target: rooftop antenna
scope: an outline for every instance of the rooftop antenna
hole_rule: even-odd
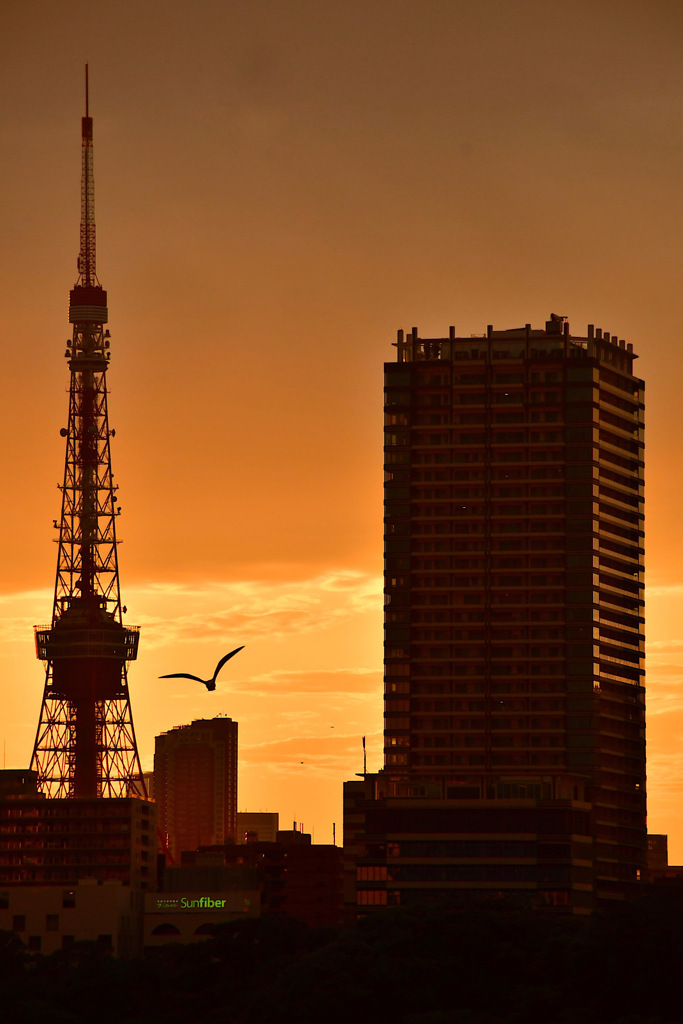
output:
[[[367,774],[367,769],[366,746],[366,737],[364,736],[362,737],[363,759],[363,773],[356,773],[357,776],[365,778]]]
[[[145,788],[133,727],[127,679],[127,665],[137,657],[138,630],[123,625],[125,609],[120,600],[116,521],[121,511],[112,474],[106,376],[111,350],[106,293],[96,275],[93,157],[93,120],[89,114],[88,64],[85,68],[85,114],[82,118],[80,241],[77,282],[70,291],[69,321],[73,329],[65,351],[70,373],[68,425],[61,430],[66,444],[60,521],[54,520],[58,531],[58,553],[51,625],[35,627],[37,656],[46,664],[45,687],[31,765],[38,775],[38,789],[50,798],[125,798]]]
[[[79,284],[86,286],[99,286],[96,271],[96,240],[94,196],[93,149],[93,122],[89,114],[89,96],[88,63],[85,67],[85,115],[82,119],[82,156],[81,201],[80,247],[78,263]]]

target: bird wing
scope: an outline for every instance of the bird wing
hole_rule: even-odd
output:
[[[214,673],[213,679],[215,680],[217,676],[224,664],[243,649],[244,644],[243,646],[239,647],[223,657],[219,662]]]
[[[159,678],[185,678],[197,681],[204,683],[205,681],[199,677],[186,673],[174,673],[160,676]]]

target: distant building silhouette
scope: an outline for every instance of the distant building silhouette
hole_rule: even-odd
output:
[[[180,726],[156,737],[154,764],[154,790],[161,841],[171,863],[180,864],[181,852],[195,850],[202,845],[221,844],[236,837],[237,821],[237,744],[238,724],[229,718],[217,717],[212,719],[197,720],[188,725]]]
[[[572,336],[565,318],[552,316],[542,331],[527,327],[473,337],[419,338],[417,331],[398,335],[397,361],[385,365],[385,768],[380,774],[346,786],[345,846],[348,854],[347,898],[365,906],[441,896],[456,889],[526,893],[541,904],[587,912],[597,903],[634,892],[646,862],[643,648],[643,384],[633,373],[633,347],[590,326],[585,337]]]
[[[163,873],[160,892],[145,896],[145,946],[152,946],[181,941],[194,941],[207,937],[218,924],[243,916],[286,915],[303,921],[312,927],[333,927],[343,923],[342,870],[342,850],[337,846],[311,844],[311,835],[294,829],[278,831],[274,841],[250,839],[247,843],[228,843],[183,853],[179,865],[167,866]]]
[[[648,858],[647,856],[648,870],[651,872],[668,868],[668,836],[664,834],[648,834],[647,840],[648,846]]]
[[[256,841],[265,842],[276,842],[279,826],[279,812],[237,812],[237,823],[236,842],[241,843]]]

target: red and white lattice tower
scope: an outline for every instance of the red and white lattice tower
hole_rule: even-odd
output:
[[[111,468],[106,378],[110,355],[107,296],[96,275],[93,160],[93,122],[88,113],[88,81],[86,65],[86,116],[82,118],[82,168],[80,246],[77,283],[70,293],[70,320],[74,331],[66,353],[70,368],[70,395],[64,471],[55,591],[51,626],[35,627],[37,658],[47,663],[45,688],[31,765],[37,772],[39,787],[48,797],[123,797],[144,792],[128,694],[127,663],[137,656],[138,629],[123,626],[117,555],[116,520],[119,513]]]

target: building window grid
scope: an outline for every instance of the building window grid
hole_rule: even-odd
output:
[[[621,518],[621,514],[620,516],[617,517],[620,518]],[[559,452],[558,455],[559,457]]]

